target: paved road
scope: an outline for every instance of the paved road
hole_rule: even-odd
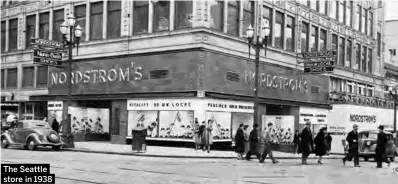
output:
[[[51,173],[56,174],[56,183],[63,184],[75,183],[110,184],[119,184],[130,183],[144,184],[148,183],[159,184],[163,183],[184,184],[198,183],[225,184],[235,183],[260,184],[282,184],[287,183],[294,184],[342,184],[346,183],[353,184],[385,184],[398,182],[398,173],[393,171],[393,167],[398,167],[398,163],[393,163],[390,167],[386,167],[382,169],[375,169],[375,162],[362,163],[362,168],[356,168],[352,167],[352,162],[347,164],[347,166],[343,166],[340,160],[324,160],[324,165],[320,166],[316,164],[316,160],[310,160],[310,165],[304,166],[300,165],[299,160],[282,160],[278,165],[272,165],[268,159],[265,164],[261,164],[254,160],[250,162],[231,159],[185,159],[138,157],[130,156],[89,153],[69,152],[65,151],[55,152],[45,150],[39,151],[28,151],[20,149],[1,149],[1,163],[49,163],[51,166]]]

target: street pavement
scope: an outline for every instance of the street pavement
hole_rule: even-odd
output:
[[[325,159],[323,165],[317,165],[315,160],[309,160],[309,165],[304,166],[300,164],[300,159],[285,159],[274,165],[268,160],[264,163],[260,164],[257,160],[247,161],[242,161],[234,159],[203,159],[181,158],[141,157],[112,154],[107,154],[61,151],[56,152],[49,150],[29,151],[18,148],[10,148],[8,149],[1,149],[1,164],[40,163],[49,163],[51,166],[51,173],[55,174],[57,184],[83,183],[88,184],[160,184],[166,183],[181,184],[201,183],[220,184],[239,184],[243,183],[252,184],[282,184],[286,183],[305,184],[343,184],[347,183],[352,184],[396,184],[398,180],[398,173],[392,169],[398,167],[398,163],[392,163],[390,167],[385,166],[383,169],[375,169],[375,162],[361,162],[362,168],[354,168],[351,161],[345,166],[337,159]]]

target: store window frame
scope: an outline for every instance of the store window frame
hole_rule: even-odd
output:
[[[353,5],[353,1],[345,1],[345,5],[346,9],[345,16],[346,17],[345,21],[345,25],[352,27],[352,15]]]
[[[147,1],[133,1],[133,35],[142,34],[148,33],[149,17],[149,2]]]
[[[116,38],[121,37],[121,20],[122,2],[120,1],[107,1],[107,38]]]
[[[352,68],[352,40],[347,39],[346,42],[346,62],[348,62],[348,65],[344,64],[346,68],[347,67]]]
[[[74,15],[76,19],[75,25],[78,25],[83,29],[82,34],[80,38],[80,42],[85,42],[86,40],[86,34],[87,34],[85,30],[86,30],[86,11],[87,7],[86,4],[81,4],[83,5],[78,5],[74,7]]]
[[[362,64],[361,71],[363,72],[367,72],[367,56],[368,58],[367,51],[367,47],[363,45],[361,51],[362,49],[361,54],[361,66]]]
[[[52,40],[55,41],[62,42],[63,38],[62,39],[62,34],[60,30],[61,25],[64,21],[64,9],[53,10],[53,23]]]
[[[16,19],[10,19],[9,21],[9,25],[8,46],[8,51],[16,51],[18,48],[18,18],[14,18]]]
[[[285,30],[286,42],[286,50],[292,52],[296,51],[295,50],[295,18],[293,16],[287,15],[286,18],[286,26]]]
[[[35,70],[34,66],[26,66],[22,68],[23,72],[22,73],[22,88],[33,88],[34,86],[34,74]]]
[[[170,15],[171,5],[170,1],[166,1],[162,0],[164,1],[158,1],[157,3],[153,3],[153,32],[161,32],[170,31]],[[166,21],[167,19],[167,23]]]
[[[276,10],[275,21],[275,33],[274,38],[275,44],[275,48],[278,48],[283,49],[284,45],[284,13],[277,11]],[[279,37],[276,36],[279,35]]]
[[[309,52],[309,23],[302,21],[301,24],[302,22],[301,35],[300,37],[301,41],[301,53]]]
[[[340,36],[339,38],[339,42],[338,57],[338,65],[343,66],[345,66],[345,43],[346,45],[345,41],[346,39],[344,37]]]
[[[42,65],[44,66],[39,66],[37,67],[36,80],[36,88],[47,88],[48,86],[48,66]]]
[[[174,25],[176,30],[181,29],[192,28],[193,26],[192,24],[194,20],[193,19],[193,0],[187,0],[183,1],[175,1],[175,20]],[[183,9],[183,11],[180,11],[180,9]],[[238,22],[239,24],[239,19]]]
[[[272,44],[273,32],[273,9],[269,7],[264,5],[263,7],[263,11],[262,14],[263,12],[262,18],[267,20],[269,24],[270,30],[268,37],[268,45],[271,45]],[[264,13],[267,12],[269,13]]]
[[[373,55],[373,50],[372,48],[368,48],[367,59],[367,66],[368,64],[367,68],[367,72],[371,74],[373,73],[373,57],[372,59]]]
[[[32,47],[31,42],[31,37],[36,38],[36,14],[34,14],[26,16],[26,23],[25,40],[25,45],[26,49],[30,49]]]
[[[362,46],[358,43],[356,43],[355,52],[356,50],[356,59],[355,68],[356,70],[361,71],[361,52]]]
[[[319,50],[322,51],[326,51],[327,49],[327,30],[325,29],[320,28],[319,47],[320,45]]]
[[[50,13],[48,12],[44,12],[39,14],[39,37],[40,39],[44,39],[48,40],[49,38],[49,31]]]
[[[318,39],[319,29],[317,26],[312,25],[311,28],[310,33],[311,31],[310,42],[309,47],[310,45],[310,50],[311,52],[315,52],[318,51],[318,47],[319,41]]]
[[[250,25],[255,26],[255,1],[251,0],[245,0],[241,3],[243,3],[242,7],[243,9],[243,23],[242,32],[244,37],[246,37],[246,30],[249,26]]]
[[[6,85],[6,89],[17,89],[18,85],[18,79],[17,81],[18,77],[17,78],[18,74],[18,68],[8,68],[7,71],[7,75],[6,80],[7,78]],[[12,74],[13,74],[13,76],[9,76]]]
[[[102,40],[103,38],[103,18],[104,6],[104,2],[102,1],[98,1],[100,2],[94,2],[90,4],[90,40],[94,41],[97,40]],[[98,21],[93,21],[96,20]]]
[[[341,23],[345,24],[345,13],[346,9],[345,5],[346,5],[344,1],[343,0],[339,0],[337,4],[338,4],[338,21]]]
[[[1,51],[4,52],[6,51],[6,31],[7,33],[6,25],[6,21],[1,21]]]

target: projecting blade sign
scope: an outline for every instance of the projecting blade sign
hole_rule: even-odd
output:
[[[304,64],[304,73],[313,73],[311,74],[318,73],[326,73],[333,72],[334,70],[335,63],[336,61],[337,51],[321,51],[317,52],[312,52],[302,53],[302,56],[305,61]]]
[[[33,49],[33,63],[36,64],[47,65],[51,66],[60,67],[62,64],[63,52],[63,45],[61,42],[51,41],[52,40],[36,39],[32,38],[31,40],[31,44],[38,46]]]

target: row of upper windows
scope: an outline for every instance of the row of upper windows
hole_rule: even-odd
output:
[[[362,84],[364,83],[359,83],[343,79],[335,78],[331,78],[330,82],[331,92],[344,92],[350,94],[356,94],[356,95],[372,97],[375,96],[375,90],[374,86],[370,85]]]
[[[35,87],[39,89],[42,88],[47,88],[48,74],[48,66],[37,66],[36,69],[33,65],[28,67],[23,67],[22,70],[22,78],[21,83],[22,81],[21,87],[24,88],[31,88]],[[17,89],[18,87],[18,68],[10,68],[6,69],[1,69],[1,77],[0,81],[1,89]]]

